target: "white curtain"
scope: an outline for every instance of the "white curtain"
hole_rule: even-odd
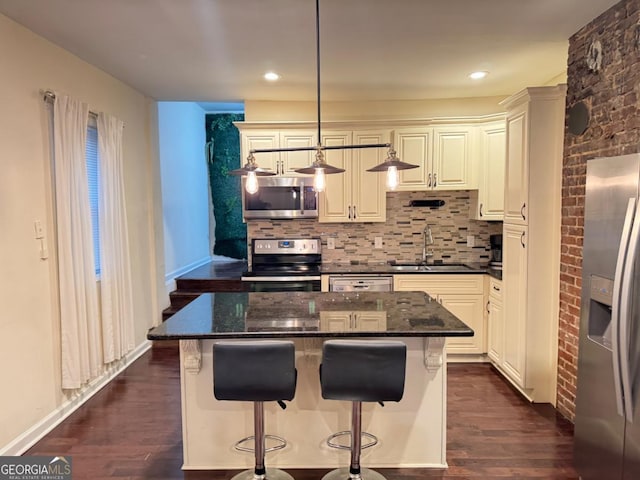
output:
[[[132,286],[124,185],[122,136],[124,123],[114,117],[100,113],[97,120],[100,181],[99,207],[100,233],[102,330],[104,361],[106,363],[119,359],[134,348],[134,331]]]
[[[89,110],[88,105],[66,96],[57,95],[54,104],[54,162],[58,258],[60,293],[62,368],[62,389],[77,389],[100,373],[102,357],[96,282],[85,152]]]

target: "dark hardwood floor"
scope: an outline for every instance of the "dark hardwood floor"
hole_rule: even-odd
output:
[[[30,455],[63,455],[72,457],[74,480],[126,479],[229,479],[236,471],[182,472],[179,369],[177,348],[173,347],[154,347],[25,454]],[[530,405],[486,364],[449,364],[448,369],[448,470],[408,469],[379,469],[390,480],[412,480],[426,478],[457,479],[578,479],[572,465],[572,424],[557,415],[551,406]],[[289,470],[296,480],[318,480],[327,470]]]

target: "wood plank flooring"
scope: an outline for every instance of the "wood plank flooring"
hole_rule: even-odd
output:
[[[175,347],[154,347],[25,454],[30,455],[66,455],[72,457],[74,480],[131,479],[155,479],[226,480],[236,473],[231,471],[181,472],[182,460],[178,351]],[[445,479],[550,479],[577,480],[578,476],[572,466],[572,424],[557,415],[551,406],[532,405],[522,398],[487,364],[449,364],[448,369],[448,470],[410,469],[379,469],[388,480]],[[296,480],[318,480],[327,470],[289,470]]]

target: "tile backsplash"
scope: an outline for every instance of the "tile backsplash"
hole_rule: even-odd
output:
[[[322,241],[322,255],[324,263],[377,263],[391,260],[404,261],[418,261],[422,259],[423,231],[427,223],[431,227],[434,244],[428,248],[434,252],[434,260],[442,260],[446,262],[473,262],[488,263],[490,254],[489,235],[502,233],[502,222],[477,221],[469,219],[470,191],[452,191],[448,192],[387,192],[387,219],[385,223],[320,223],[315,220],[261,220],[248,222],[248,241],[254,238],[307,237],[320,237]],[[411,200],[434,199],[444,200],[444,205],[438,208],[409,206]],[[375,237],[382,237],[383,249],[374,248]],[[475,247],[467,247],[467,238],[472,234],[475,238]],[[327,249],[327,241],[330,237],[334,239],[335,249]]]

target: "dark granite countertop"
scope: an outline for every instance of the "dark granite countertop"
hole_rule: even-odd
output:
[[[314,337],[431,337],[474,336],[474,331],[425,293],[419,292],[309,292],[253,293],[240,292],[236,293],[207,293],[202,295],[157,327],[148,332],[147,339],[154,340],[235,338]],[[334,320],[341,315],[334,312],[346,312],[345,318],[350,318],[349,313],[366,314],[369,321],[359,324],[357,319],[345,321],[343,326]],[[333,321],[328,322],[331,312]]]
[[[384,275],[405,274],[488,274],[495,278],[502,279],[502,271],[491,268],[486,264],[475,263],[426,265],[415,269],[405,264],[381,263],[328,263],[322,264],[321,271],[322,274],[376,274]]]

